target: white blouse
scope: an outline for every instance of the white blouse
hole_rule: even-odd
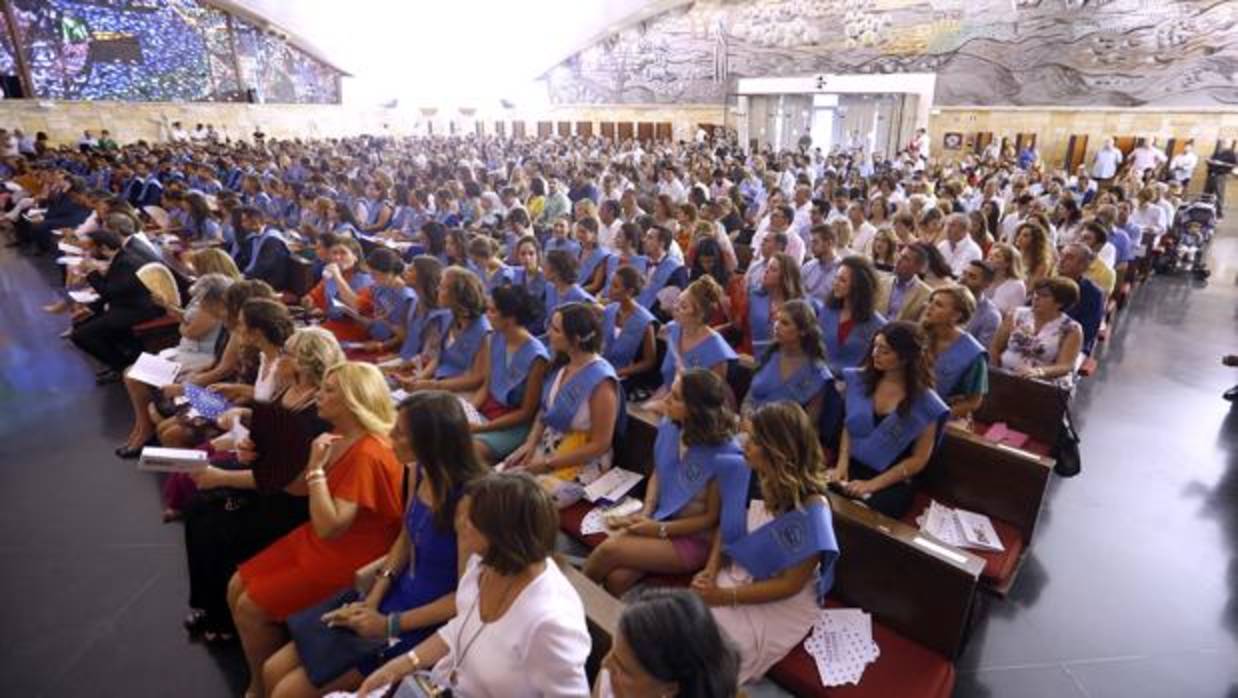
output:
[[[1024,305],[1027,299],[1027,293],[1025,283],[1020,279],[1011,278],[987,289],[985,293],[998,309],[1003,316]]]
[[[457,615],[437,632],[450,651],[432,670],[436,680],[446,686],[454,666],[457,678],[454,694],[467,698],[581,698],[590,694],[584,667],[591,647],[583,605],[577,593],[552,559],[547,558],[544,571],[519,593],[506,612],[496,621],[483,625],[478,610],[480,556],[470,557],[456,594]]]

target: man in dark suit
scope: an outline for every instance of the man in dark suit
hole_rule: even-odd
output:
[[[240,212],[240,220],[241,230],[239,250],[236,261],[247,278],[265,281],[275,289],[281,291],[287,289],[291,270],[291,253],[279,230],[266,225],[266,215],[260,208],[245,205]]]
[[[112,214],[105,220],[105,227],[91,236],[104,260],[93,261],[94,268],[85,278],[101,298],[92,307],[93,315],[75,325],[70,336],[74,344],[107,367],[95,376],[99,385],[118,381],[122,370],[133,362],[142,350],[132,330],[135,325],[157,317],[164,312],[153,300],[149,291],[137,276],[138,269],[151,261],[138,252],[127,250],[121,231],[133,231],[132,219],[124,214]]]
[[[47,210],[39,220],[30,220],[24,217],[19,218],[16,224],[16,236],[19,244],[32,244],[38,253],[45,254],[53,250],[55,240],[52,231],[65,228],[75,228],[87,219],[92,213],[84,181],[77,177],[67,177],[53,189],[46,202]]]

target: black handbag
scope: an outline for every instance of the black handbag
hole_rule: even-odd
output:
[[[329,627],[322,619],[323,615],[346,604],[361,601],[360,593],[350,588],[290,616],[287,624],[298,654],[309,679],[317,687],[321,687],[354,668],[365,659],[376,657],[388,646],[386,639],[363,638],[347,628]]]
[[[1068,403],[1064,412],[1064,423],[1059,431],[1052,454],[1055,459],[1054,473],[1062,477],[1073,477],[1081,473],[1081,455],[1079,447],[1080,438],[1074,426]]]

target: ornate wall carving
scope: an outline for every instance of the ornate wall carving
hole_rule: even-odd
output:
[[[545,76],[553,103],[720,103],[738,78],[823,73],[938,72],[936,103],[946,105],[1208,106],[1238,104],[1238,3],[1221,0],[699,0],[607,37],[549,71]]]

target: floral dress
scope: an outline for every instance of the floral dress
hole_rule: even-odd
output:
[[[1015,310],[1012,319],[1013,325],[1006,348],[1001,357],[1002,368],[1015,371],[1027,368],[1041,368],[1057,363],[1062,341],[1075,328],[1080,327],[1078,323],[1064,313],[1059,313],[1058,317],[1042,326],[1038,333],[1035,329],[1035,322],[1031,307],[1022,307]],[[1073,379],[1073,372],[1056,380],[1060,383],[1068,387]]]

